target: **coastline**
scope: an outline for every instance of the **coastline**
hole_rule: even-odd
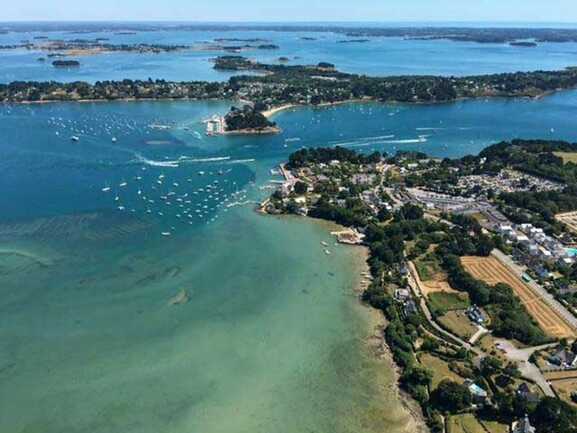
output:
[[[354,249],[356,258],[355,260],[356,274],[359,280],[355,286],[354,290],[358,297],[358,301],[361,306],[366,312],[369,325],[367,329],[367,336],[365,340],[365,347],[382,367],[391,369],[393,378],[387,389],[396,396],[410,421],[406,426],[404,431],[407,433],[428,433],[429,430],[427,426],[419,403],[399,387],[399,379],[403,370],[394,362],[391,350],[385,340],[384,331],[388,323],[383,313],[362,301],[361,297],[366,288],[363,283],[365,273],[370,273],[370,269],[367,261],[370,256],[369,250],[366,246],[360,245],[346,245]],[[342,229],[343,226],[335,225]]]

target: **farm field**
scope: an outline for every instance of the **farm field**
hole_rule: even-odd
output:
[[[530,287],[525,284],[502,263],[496,257],[462,257],[461,261],[466,270],[474,277],[491,285],[502,283],[508,284],[519,298],[527,310],[545,332],[552,337],[561,338],[570,338],[575,336],[575,332],[569,324],[534,292]]]
[[[569,403],[575,404],[571,399],[571,395],[573,392],[577,392],[577,378],[572,379],[568,379],[558,380],[551,381],[551,385],[559,397],[563,400]]]
[[[543,374],[546,379],[552,381],[560,380],[573,379],[577,380],[577,370],[564,370],[560,371],[552,371],[546,372]]]
[[[577,233],[577,212],[566,212],[568,213],[563,213],[555,215],[555,219],[566,225],[569,229],[570,230],[576,233]]]
[[[570,162],[575,163],[577,163],[577,152],[554,152],[555,156],[557,156],[563,159],[563,161],[565,164]]]

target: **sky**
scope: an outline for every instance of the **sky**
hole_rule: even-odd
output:
[[[437,21],[504,22],[566,22],[577,23],[577,0],[363,0],[17,0],[0,0],[2,15],[0,21],[65,21],[74,20],[97,21],[165,21],[298,21],[323,21],[420,22]]]

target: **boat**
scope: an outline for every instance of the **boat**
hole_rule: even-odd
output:
[[[127,186],[127,182],[123,182],[119,184],[119,187],[123,187]]]
[[[321,241],[321,244],[326,247],[328,247],[328,243],[324,241]]]
[[[111,190],[111,188],[109,187],[105,187],[100,191],[105,192],[107,192]]]
[[[324,251],[326,255],[330,255],[332,253],[327,249],[324,250]]]
[[[116,137],[112,137],[111,141],[114,143],[117,142],[117,138]]]
[[[162,232],[162,234],[161,232],[162,236],[171,236],[171,232]]]
[[[71,141],[77,142],[79,141],[79,137],[77,136],[71,136]]]

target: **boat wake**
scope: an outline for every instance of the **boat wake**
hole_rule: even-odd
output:
[[[219,157],[203,158],[197,158],[182,156],[175,160],[155,160],[147,158],[140,154],[136,154],[136,159],[134,162],[150,166],[159,167],[178,168],[181,164],[196,163],[219,162],[226,161],[230,160],[230,156]]]

